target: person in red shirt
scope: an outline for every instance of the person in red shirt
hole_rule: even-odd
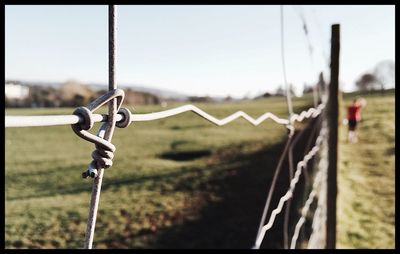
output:
[[[348,140],[353,143],[356,143],[358,140],[356,129],[357,125],[361,120],[361,109],[365,104],[365,100],[361,100],[357,98],[353,100],[353,103],[348,107],[347,116],[348,123],[349,129],[348,136]]]

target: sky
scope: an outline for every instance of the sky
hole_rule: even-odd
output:
[[[373,69],[378,62],[395,58],[395,5],[355,5],[311,5],[283,5],[283,27],[281,23],[281,5],[155,5],[119,5],[117,9],[117,57],[116,74],[117,84],[134,85],[171,90],[190,95],[207,96],[230,96],[234,97],[253,96],[266,92],[273,92],[284,83],[281,48],[283,43],[287,79],[299,96],[305,84],[315,84],[319,72],[324,72],[326,80],[329,80],[329,64],[331,24],[340,23],[341,37],[340,62],[340,86],[343,91],[352,91],[356,80],[364,73]],[[106,87],[108,80],[108,6],[102,5],[5,5],[5,78],[29,81],[63,82],[72,79],[85,83],[103,83]],[[302,15],[307,23],[308,38],[303,30]],[[282,27],[284,31],[284,41],[280,40]],[[310,55],[309,44],[314,49]]]

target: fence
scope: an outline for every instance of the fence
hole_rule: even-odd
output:
[[[71,125],[74,132],[84,139],[95,144],[96,149],[92,154],[93,160],[82,174],[84,178],[90,177],[94,179],[85,239],[84,248],[92,248],[96,218],[98,209],[104,170],[112,165],[113,154],[115,147],[111,142],[115,127],[126,128],[131,122],[148,121],[174,116],[189,111],[218,126],[223,126],[241,117],[255,126],[269,119],[278,124],[286,126],[288,130],[288,138],[276,168],[262,215],[253,249],[260,248],[266,235],[286,205],[284,221],[284,247],[292,249],[296,248],[301,230],[304,225],[311,210],[311,204],[318,202],[312,218],[312,232],[308,241],[307,248],[335,248],[336,232],[336,176],[337,142],[338,104],[337,100],[339,67],[339,25],[332,25],[331,70],[331,81],[328,89],[323,86],[318,87],[319,99],[314,96],[314,106],[297,114],[293,113],[290,95],[290,89],[287,89],[287,100],[289,115],[287,119],[278,117],[271,112],[267,112],[255,119],[241,110],[222,119],[218,119],[199,108],[193,105],[186,105],[159,112],[144,114],[134,114],[125,108],[121,108],[124,97],[124,91],[117,88],[115,75],[116,59],[116,9],[113,5],[109,7],[109,92],[98,98],[86,107],[78,107],[72,115],[32,116],[5,116],[5,127],[23,127],[65,125]],[[309,190],[292,234],[289,238],[289,222],[290,204],[296,187],[302,174],[311,174],[314,164],[316,168],[312,183],[307,177],[305,194]],[[288,157],[290,182],[286,193],[282,196],[274,209],[270,211],[271,201],[283,162],[286,156]],[[314,143],[312,147],[304,152],[304,157],[294,165],[293,160],[293,153],[294,147],[307,128],[312,129],[307,142],[307,147]],[[294,136],[296,129],[293,123],[301,122],[307,119],[316,119],[298,134]],[[95,122],[104,122],[95,136],[88,132]],[[96,114],[93,112],[105,104],[109,106],[107,115]],[[281,8],[282,36],[283,42],[283,8]],[[282,45],[282,63],[284,68],[284,53]],[[284,71],[284,78],[286,84],[286,75]],[[269,212],[269,219],[265,220]]]

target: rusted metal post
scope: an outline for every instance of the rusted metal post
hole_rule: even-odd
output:
[[[102,181],[104,172],[104,168],[99,168],[97,177],[94,180],[92,191],[90,206],[85,238],[84,249],[92,249],[93,240],[96,220],[100,196]],[[116,89],[117,85],[115,81],[116,51],[116,5],[108,5],[109,31],[109,91]],[[104,135],[104,139],[111,141],[111,140],[115,127],[117,112],[117,99],[114,99],[109,102],[108,115],[108,125]]]
[[[337,198],[337,174],[338,152],[338,135],[339,113],[339,62],[340,40],[340,24],[333,24],[331,30],[331,61],[330,70],[331,68],[328,102],[327,114],[328,132],[328,153],[327,200],[327,219],[326,242],[326,249],[335,249],[336,245],[336,218],[337,204],[336,206]]]

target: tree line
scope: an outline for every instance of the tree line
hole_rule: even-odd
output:
[[[71,80],[66,82],[59,88],[47,86],[31,85],[29,86],[29,93],[27,97],[18,99],[13,99],[5,97],[5,107],[70,107],[85,106],[108,91],[106,89],[97,91],[94,91],[87,86],[76,81]],[[128,105],[160,104],[162,99],[157,96],[149,93],[135,91],[129,88],[125,90],[125,96],[124,103]]]

